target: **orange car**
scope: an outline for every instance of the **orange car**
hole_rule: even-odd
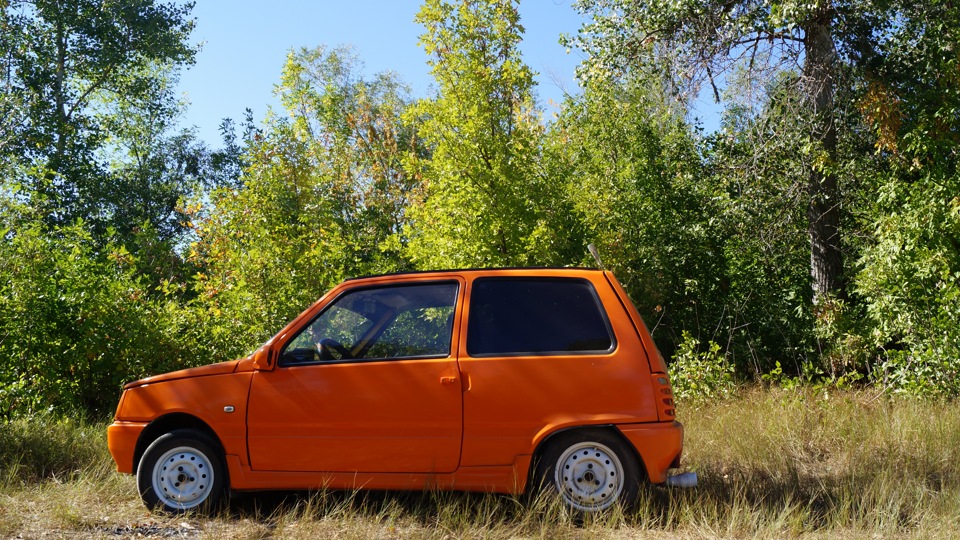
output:
[[[147,506],[175,512],[215,504],[226,491],[333,488],[474,490],[517,494],[541,486],[556,490],[569,507],[590,512],[636,496],[642,481],[665,483],[668,469],[679,466],[684,428],[677,422],[666,367],[641,318],[612,273],[598,270],[537,268],[408,273],[349,280],[333,289],[247,358],[155,376],[126,385],[107,437],[118,471],[136,474],[139,491]]]

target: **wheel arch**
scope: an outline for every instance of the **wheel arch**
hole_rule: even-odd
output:
[[[632,442],[613,424],[599,424],[597,425],[580,425],[561,428],[551,432],[542,437],[534,450],[526,476],[526,484],[523,491],[529,491],[535,483],[537,471],[541,460],[546,450],[560,438],[580,432],[601,431],[609,434],[622,441],[624,447],[629,449],[636,458],[643,476],[642,480],[647,480],[649,474],[643,457]]]
[[[150,444],[162,435],[178,429],[195,429],[209,437],[211,442],[215,444],[216,448],[221,454],[221,459],[224,452],[224,447],[216,432],[205,422],[195,416],[185,413],[170,413],[157,418],[148,424],[141,433],[136,443],[133,459],[133,469],[136,473],[143,455]]]

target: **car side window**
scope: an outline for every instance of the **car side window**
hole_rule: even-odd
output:
[[[281,365],[326,361],[434,357],[444,357],[450,354],[453,320],[458,289],[457,282],[426,283],[367,288],[348,292],[339,297],[297,335],[285,348],[281,356]]]
[[[472,356],[606,353],[613,349],[614,340],[607,316],[591,283],[587,280],[558,278],[481,278],[474,281],[471,294],[467,339],[467,352]]]

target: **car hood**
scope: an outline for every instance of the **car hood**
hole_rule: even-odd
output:
[[[226,374],[236,371],[238,365],[241,360],[234,360],[203,366],[185,369],[153,376],[129,383],[124,386],[124,390],[145,385],[187,378]]]

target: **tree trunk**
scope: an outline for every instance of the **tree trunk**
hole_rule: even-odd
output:
[[[842,255],[840,247],[840,199],[836,175],[833,168],[836,161],[837,141],[833,112],[837,54],[832,37],[829,14],[823,14],[805,27],[805,62],[803,70],[803,78],[806,95],[814,120],[811,135],[817,156],[808,178],[808,232],[811,248],[811,274],[815,305],[819,304],[826,295],[843,296],[844,288]]]
[[[56,45],[56,67],[50,91],[54,99],[54,152],[48,156],[45,173],[42,178],[37,178],[35,189],[37,200],[35,207],[39,208],[40,216],[52,227],[63,223],[66,212],[57,183],[63,181],[62,175],[67,143],[66,96],[66,59],[68,43],[65,25],[61,17],[57,19],[54,37]]]

